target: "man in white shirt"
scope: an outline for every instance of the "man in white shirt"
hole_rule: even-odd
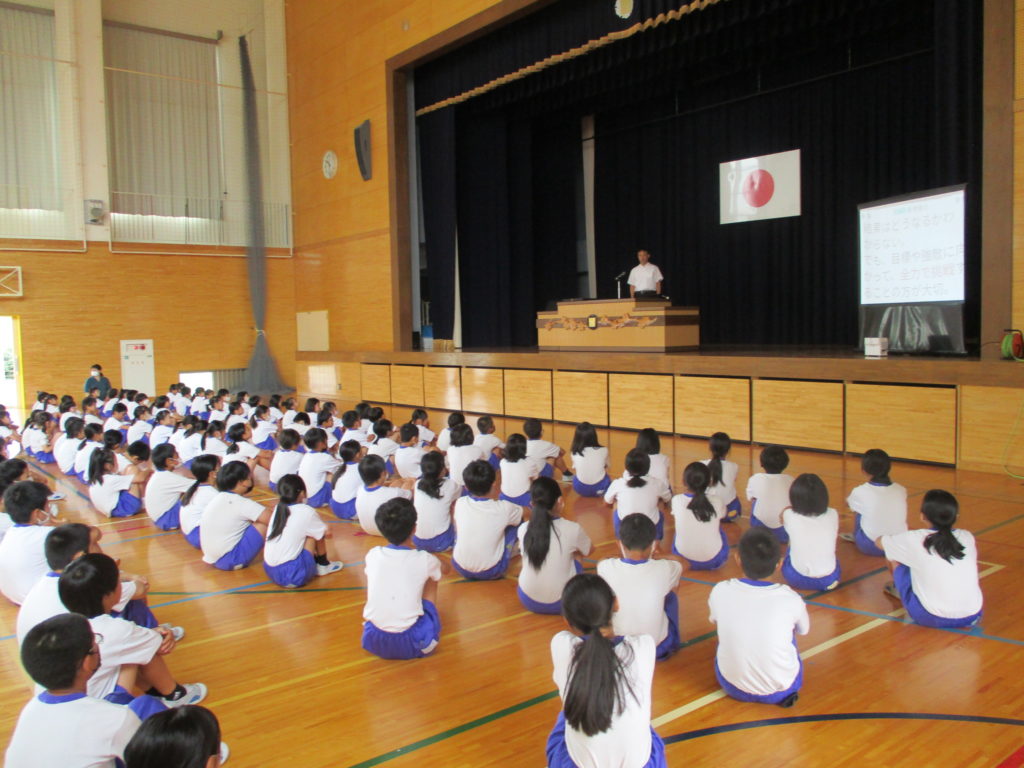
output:
[[[645,250],[639,250],[637,254],[639,264],[631,270],[628,279],[631,297],[645,296],[661,295],[663,276],[658,267],[650,262],[650,253]]]

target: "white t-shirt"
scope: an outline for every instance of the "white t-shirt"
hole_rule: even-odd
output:
[[[419,478],[421,475],[420,465],[422,458],[426,452],[419,444],[414,446],[402,446],[397,449],[394,454],[394,463],[397,473],[401,476],[407,478]]]
[[[752,508],[752,514],[767,526],[771,528],[779,528],[782,524],[782,510],[790,506],[789,491],[794,479],[790,474],[772,474],[761,472],[753,475],[749,478],[746,489],[747,500],[756,501]]]
[[[453,446],[449,447],[446,458],[449,470],[449,476],[456,482],[460,484],[464,484],[463,473],[467,466],[472,462],[476,460],[486,460],[487,456],[479,446],[473,444],[466,446]]]
[[[367,434],[364,430],[356,428],[347,429],[343,428],[341,442],[352,440],[356,441],[362,445],[370,446],[372,443],[368,438]]]
[[[262,444],[267,438],[275,436],[277,432],[277,426],[275,422],[271,420],[257,420],[256,424],[253,430],[252,442],[255,444]]]
[[[121,491],[129,491],[132,484],[132,478],[126,475],[108,473],[103,475],[100,482],[90,484],[89,489],[90,498],[95,508],[102,514],[109,517],[118,504]]]
[[[341,466],[341,462],[333,455],[326,452],[310,452],[304,453],[299,465],[298,473],[304,482],[306,487],[307,496],[312,496],[319,492],[337,469]]]
[[[494,566],[502,559],[505,545],[505,528],[518,525],[522,520],[522,507],[504,500],[480,499],[470,496],[463,496],[456,501],[453,516],[456,528],[456,540],[453,551],[453,557],[463,569],[473,572],[482,572]]]
[[[705,522],[700,521],[688,507],[693,497],[689,494],[678,494],[671,499],[671,510],[675,523],[675,534],[674,542],[676,550],[687,559],[698,562],[706,562],[716,557],[722,548],[720,521],[725,515],[724,503],[718,497],[707,495],[714,510],[713,518]]]
[[[113,692],[122,666],[130,664],[144,665],[150,662],[156,654],[162,642],[162,636],[155,630],[142,627],[122,618],[115,618],[106,613],[89,619],[94,632],[102,636],[102,642],[99,642],[100,658],[100,667],[88,682],[88,695],[101,699]]]
[[[533,480],[539,476],[543,468],[544,461],[525,457],[519,461],[513,462],[506,459],[501,459],[499,465],[501,473],[501,484],[500,491],[507,496],[516,498],[529,491]]]
[[[646,475],[644,486],[636,487],[629,486],[627,478],[619,478],[612,481],[604,497],[605,503],[614,504],[620,521],[631,514],[638,513],[646,515],[656,524],[660,521],[661,515],[658,505],[659,501],[668,502],[671,498],[671,493],[667,485],[662,480]]]
[[[58,589],[59,575],[49,572],[41,576],[25,597],[18,612],[16,624],[16,635],[19,647],[29,630],[45,620],[68,612],[66,608],[60,599]]]
[[[337,480],[332,491],[332,499],[339,503],[343,503],[348,502],[355,498],[360,487],[362,487],[362,481],[358,471],[358,462],[347,462],[345,471]]]
[[[264,559],[267,565],[276,566],[292,561],[300,555],[305,546],[306,537],[321,540],[327,532],[327,525],[311,506],[304,504],[293,504],[289,506],[290,514],[281,533],[276,537],[267,539],[264,550]],[[268,528],[268,532],[273,529],[278,512],[275,507]]]
[[[560,446],[543,439],[528,440],[527,441],[526,453],[527,457],[538,459],[542,461],[549,459],[557,459],[561,452]]]
[[[303,453],[295,450],[281,450],[274,453],[269,470],[269,482],[278,483],[283,476],[287,474],[297,474],[304,455]]]
[[[836,570],[836,542],[838,534],[839,518],[835,509],[829,508],[821,515],[813,517],[800,514],[788,507],[782,514],[784,526],[789,538],[788,555],[792,565],[798,573],[811,578],[818,578],[830,575]]]
[[[115,417],[111,415],[104,423],[104,431],[113,430],[119,430],[126,429],[128,426],[127,422],[120,421]]]
[[[487,434],[480,434],[475,437],[474,444],[480,448],[484,453],[485,459],[489,460],[495,449],[505,449],[505,443],[501,441],[499,437],[492,433]]]
[[[113,768],[116,759],[120,760],[128,743],[139,727],[140,721],[136,714],[127,707],[85,696],[75,698],[63,697],[56,703],[46,703],[37,696],[31,699],[22,710],[6,753],[5,768],[40,768],[44,766],[59,766],[63,768]],[[42,694],[44,700],[49,695]]]
[[[644,264],[639,264],[631,269],[627,282],[628,285],[633,285],[636,291],[656,291],[658,282],[663,281],[663,276],[658,267],[650,262]]]
[[[356,498],[356,513],[360,524],[364,531],[372,535],[381,535],[375,521],[375,515],[378,508],[388,500],[398,497],[411,499],[412,493],[405,489],[388,486],[377,486],[370,489],[361,484],[357,491]],[[347,475],[351,470],[346,470]]]
[[[260,455],[260,449],[248,441],[239,441],[233,445],[237,446],[237,450],[233,452],[227,452],[223,458],[222,465],[234,461],[239,461],[246,462]]]
[[[666,454],[661,453],[657,454],[649,455],[650,463],[649,476],[657,477],[665,482],[667,486],[671,487],[672,483],[671,476],[671,457]]]
[[[847,499],[847,504],[852,511],[861,515],[860,525],[865,535],[873,542],[884,535],[894,535],[907,531],[907,491],[902,485],[895,483],[884,485],[867,482],[853,489]]]
[[[589,485],[593,485],[602,481],[607,474],[608,458],[608,447],[585,447],[582,454],[571,454],[570,458],[574,474],[580,482]]]
[[[200,530],[200,538],[204,562],[214,564],[238,544],[251,524],[263,514],[265,508],[257,502],[233,492],[220,492],[209,501],[203,514]]]
[[[132,443],[142,439],[146,435],[151,434],[153,427],[147,422],[141,419],[135,421],[129,428],[126,438],[126,442],[130,445]]]
[[[183,461],[187,460],[182,455],[182,445],[186,436],[186,430],[182,428],[174,428],[167,440],[168,443],[175,447],[180,459]],[[198,442],[197,444],[197,451],[198,449]]]
[[[281,420],[282,430],[290,427],[294,421],[297,411],[294,409],[289,409],[283,413]]]
[[[66,437],[55,449],[55,458],[61,471],[66,473],[73,470],[76,457],[81,440],[76,438],[70,439]]]
[[[722,482],[714,485],[709,488],[708,493],[718,495],[726,505],[727,505],[737,498],[737,494],[735,486],[739,468],[736,463],[726,460],[722,460]],[[706,466],[710,464],[711,459],[706,459],[702,461]]]
[[[552,528],[547,556],[539,569],[533,568],[526,555],[524,540],[529,523],[522,523],[517,532],[523,559],[522,567],[518,580],[519,586],[528,597],[540,603],[553,603],[559,600],[566,583],[577,573],[574,555],[578,552],[584,556],[590,553],[593,544],[583,529],[577,522],[555,517],[552,521]]]
[[[101,425],[104,423],[103,418],[97,415],[91,413],[87,413],[82,416],[86,425],[92,424]]]
[[[147,513],[154,521],[178,503],[183,493],[191,487],[195,480],[176,473],[172,471],[158,470],[153,473],[147,483],[144,493],[144,504]]]
[[[923,607],[932,615],[947,618],[961,618],[973,615],[982,610],[983,598],[980,588],[977,565],[977,548],[973,535],[966,530],[956,529],[952,533],[964,548],[964,558],[947,562],[934,552],[924,548],[924,539],[934,531],[927,529],[919,529],[881,537],[882,547],[887,559],[906,565],[910,568],[912,589]]]
[[[717,624],[718,644],[716,658],[720,672],[735,687],[754,695],[770,695],[787,689],[792,685],[800,669],[799,654],[794,642],[794,634],[806,635],[809,629],[809,619],[805,603],[797,593],[786,585],[742,579],[731,579],[717,583],[709,596],[710,621]]]
[[[367,455],[378,455],[386,460],[392,457],[399,448],[399,444],[390,438],[386,437],[380,437],[367,449]]]
[[[226,422],[230,414],[222,405],[215,407],[211,406],[207,419],[207,424],[217,421],[224,423]]]
[[[388,544],[370,549],[365,556],[365,572],[367,584],[367,600],[363,614],[364,619],[383,631],[397,633],[408,630],[423,613],[422,600],[424,586],[428,580],[440,581],[442,574],[440,562],[437,557],[427,552]]]
[[[45,539],[53,527],[23,524],[16,524],[9,528],[0,543],[0,592],[12,602],[20,605],[39,578],[49,571],[45,555]]]
[[[580,768],[641,768],[649,762],[651,750],[651,694],[655,665],[655,643],[649,636],[628,636],[614,648],[624,666],[625,677],[629,684],[624,696],[624,707],[622,712],[613,715],[609,729],[590,737],[566,723],[565,742],[570,758]],[[553,679],[563,700],[567,694],[572,657],[576,645],[586,641],[567,631],[561,631],[552,638],[551,651],[553,666]]]
[[[200,455],[208,453],[212,453],[212,451],[204,451],[201,446],[203,436],[201,432],[197,432],[182,438],[177,448],[180,459],[184,462],[190,461]],[[173,443],[173,438],[169,441]]]
[[[201,524],[206,507],[218,493],[215,487],[203,484],[198,487],[192,497],[189,504],[183,504],[180,511],[180,528],[183,534],[188,534]]]
[[[83,447],[79,449],[76,453],[74,464],[74,471],[85,476],[88,475],[89,462],[94,451],[103,447],[102,442],[91,441],[87,441]]]
[[[420,439],[424,444],[428,445],[433,442],[436,436],[435,433],[425,426],[423,425],[416,425],[418,429]]]
[[[226,431],[236,424],[246,424],[248,419],[242,414],[229,414],[225,423],[225,431]]]
[[[420,539],[431,539],[447,531],[451,525],[452,504],[460,495],[462,488],[449,477],[445,477],[441,482],[439,490],[440,498],[434,498],[428,495],[417,487],[413,493],[413,502],[417,512],[417,520],[415,536]]]
[[[216,437],[205,437],[199,441],[199,450],[195,455],[214,455],[220,457],[222,461],[226,459],[228,445],[220,439]]]
[[[439,449],[444,452],[448,451],[450,447],[451,429],[450,427],[444,427],[438,435],[436,444]],[[472,425],[469,425],[474,435],[475,440],[476,430]]]
[[[652,559],[640,561],[616,558],[599,561],[596,571],[611,587],[618,599],[618,610],[613,615],[613,625],[616,635],[650,635],[657,645],[664,640],[668,633],[668,620],[664,604],[667,594],[677,588],[682,571],[682,565],[674,560]]]

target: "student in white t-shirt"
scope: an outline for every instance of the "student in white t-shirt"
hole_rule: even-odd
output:
[[[983,604],[977,565],[977,547],[973,535],[966,530],[953,528],[958,518],[959,506],[955,497],[947,491],[934,489],[925,493],[921,507],[921,518],[930,528],[882,536],[879,542],[892,570],[894,580],[885,586],[886,593],[901,600],[911,619],[922,626],[944,628],[973,626],[981,619]]]
[[[226,436],[226,429],[224,423],[219,421],[211,421],[206,426],[198,443],[198,450],[196,455],[204,453],[213,454],[219,456],[224,461],[227,456],[228,446],[224,439]]]
[[[619,532],[619,546],[622,557],[602,560],[597,564],[597,573],[607,581],[619,599],[613,619],[616,635],[650,635],[655,642],[657,660],[663,660],[675,653],[679,646],[679,605],[676,591],[682,571],[682,565],[674,558],[654,558],[656,544],[654,523],[647,516],[635,513],[624,517]]]
[[[372,443],[367,434],[360,426],[360,419],[355,410],[348,410],[343,413],[340,418],[342,431],[340,441],[354,440],[367,447]]]
[[[362,483],[356,493],[355,505],[356,515],[360,525],[365,532],[372,535],[382,535],[376,526],[376,513],[378,508],[389,499],[399,497],[412,500],[413,479],[396,479],[388,482],[388,475],[382,456],[368,454],[358,463],[358,472]]]
[[[330,501],[331,511],[340,519],[349,520],[356,517],[356,499],[358,491],[362,484],[358,469],[359,463],[366,454],[366,446],[355,440],[344,440],[338,447],[339,466],[331,479],[332,490]]]
[[[151,414],[149,407],[139,405],[134,410],[134,420],[127,431],[125,439],[128,444],[141,440],[148,445],[150,444],[150,437],[153,427],[149,422]]]
[[[607,491],[611,481],[607,473],[608,461],[608,448],[600,444],[596,428],[590,422],[583,422],[576,427],[570,451],[573,473],[572,483],[574,491],[581,497],[601,497]]]
[[[88,474],[89,486],[89,495],[95,509],[106,517],[130,517],[142,511],[142,497],[148,472],[132,464],[127,464],[122,473],[117,473],[117,462],[115,453],[106,447],[93,452],[90,458]]]
[[[216,717],[210,710],[200,705],[188,705],[157,713],[145,719],[125,749],[125,768],[150,768],[154,766],[180,766],[184,768],[214,768],[225,764],[230,753],[227,744],[221,741],[221,729]]]
[[[499,498],[524,507],[529,507],[531,503],[530,488],[533,481],[539,477],[546,463],[542,460],[529,458],[527,454],[527,442],[525,437],[517,432],[508,436],[505,448],[505,456],[499,463],[501,478]]]
[[[523,432],[527,439],[527,456],[544,461],[546,465],[542,469],[542,476],[552,477],[556,468],[562,472],[562,480],[566,482],[571,481],[573,475],[569,470],[564,459],[565,451],[560,446],[543,439],[543,425],[538,419],[530,418],[523,422]]]
[[[297,450],[302,440],[300,434],[293,429],[289,428],[281,431],[277,439],[280,447],[274,452],[268,472],[269,478],[269,489],[276,494],[276,482],[286,474],[297,474],[304,452]]]
[[[282,401],[281,406],[282,411],[281,424],[282,429],[286,429],[291,426],[298,412],[296,408],[297,404],[295,398],[289,397]]]
[[[144,495],[144,505],[147,513],[153,521],[154,525],[162,530],[177,530],[180,526],[180,516],[182,495],[189,490],[194,480],[174,471],[181,463],[173,446],[167,442],[158,446],[152,451],[151,458],[155,470],[146,484]]]
[[[735,488],[739,468],[737,464],[727,459],[732,447],[731,438],[725,432],[716,432],[709,438],[709,450],[712,458],[702,461],[708,466],[711,473],[711,485],[710,492],[720,498],[726,506],[726,516],[722,522],[731,522],[742,515],[742,508]]]
[[[907,492],[905,487],[890,480],[891,461],[887,453],[879,449],[869,449],[862,458],[861,465],[863,471],[869,478],[867,482],[853,489],[847,499],[847,505],[854,513],[855,520],[853,533],[839,533],[842,540],[854,542],[860,551],[869,556],[884,557],[884,552],[876,546],[875,542],[884,535],[894,535],[907,531]]]
[[[475,460],[487,460],[487,456],[482,448],[475,444],[472,430],[469,425],[464,423],[452,426],[450,442],[446,456],[450,477],[458,483],[463,484],[463,473],[467,466]]]
[[[395,466],[393,460],[394,455],[399,447],[399,443],[392,439],[392,435],[395,431],[393,423],[389,419],[381,418],[374,422],[373,429],[374,440],[367,449],[367,455],[377,455],[384,459],[388,474],[395,474]]]
[[[155,416],[153,429],[149,436],[151,448],[155,448],[160,445],[169,442],[175,430],[175,422],[171,411],[167,410],[162,410]]]
[[[783,473],[789,462],[788,454],[784,448],[772,445],[764,447],[760,454],[760,465],[764,471],[751,475],[746,486],[746,495],[751,504],[751,527],[767,527],[783,545],[789,540],[783,524],[782,511],[789,506],[789,491],[793,481],[793,476]]]
[[[85,421],[75,415],[66,421],[64,440],[56,447],[54,452],[56,461],[61,472],[68,476],[75,477],[74,464],[78,449],[85,438]]]
[[[93,424],[100,426],[104,423],[100,411],[100,403],[96,398],[92,397],[83,398],[82,405],[82,417],[86,425]]]
[[[101,425],[87,423],[84,432],[84,440],[80,443],[76,453],[73,467],[75,475],[82,482],[88,485],[88,473],[89,463],[93,452],[104,447],[102,440],[103,430]]]
[[[456,411],[449,414],[447,418],[447,426],[441,430],[436,439],[436,444],[439,450],[446,453],[449,449],[451,444],[451,432],[454,427],[467,423],[465,416],[462,412]]]
[[[693,570],[714,570],[723,566],[728,558],[730,550],[726,534],[719,524],[725,513],[724,504],[717,497],[708,495],[710,472],[702,462],[693,462],[686,467],[683,474],[683,482],[687,492],[672,497],[671,508],[675,524],[675,533],[672,549],[673,553],[685,559],[689,568]]]
[[[497,472],[500,461],[504,454],[505,444],[495,433],[495,426],[492,416],[482,416],[477,419],[477,434],[473,442],[483,451],[485,458]]]
[[[327,451],[327,433],[316,426],[305,433],[303,440],[307,451],[302,457],[297,474],[302,478],[309,492],[306,504],[315,508],[329,505],[333,488],[331,482],[334,474],[341,464],[337,457]]]
[[[671,457],[661,452],[661,442],[657,432],[652,428],[645,428],[638,431],[635,447],[647,453],[650,457],[650,470],[649,474],[662,480],[671,488],[672,484]]]
[[[804,600],[789,587],[769,580],[779,567],[780,545],[777,539],[763,528],[751,528],[744,533],[737,548],[737,557],[746,576],[719,582],[714,586],[709,597],[710,621],[717,625],[718,645],[715,662],[715,673],[720,685],[729,696],[740,701],[773,704],[789,708],[796,702],[802,682],[802,664],[794,635],[806,635],[809,630],[809,618]]]
[[[228,406],[228,414],[225,423],[225,431],[237,424],[247,424],[247,418],[244,411],[244,403],[235,401]]]
[[[47,572],[48,568],[45,556],[45,539],[56,524],[46,511],[50,490],[46,485],[33,481],[19,481],[9,486],[3,494],[4,509],[14,524],[0,540],[0,592],[14,604],[20,605],[39,578]]]
[[[302,503],[305,499],[305,484],[298,474],[290,474],[282,477],[278,483],[280,499],[271,515],[264,552],[264,570],[274,583],[285,588],[297,588],[303,586],[316,576],[323,576],[342,570],[343,562],[328,560],[326,541],[331,535],[325,523],[311,506]]]
[[[436,435],[430,428],[429,415],[427,411],[421,408],[417,408],[412,411],[410,418],[410,423],[416,425],[418,430],[422,446],[427,447],[433,444],[436,439]]]
[[[104,430],[117,430],[126,435],[129,425],[127,406],[121,402],[113,406],[111,415],[104,423]]]
[[[663,768],[667,766],[664,743],[651,726],[651,693],[655,664],[654,641],[646,635],[617,638],[612,619],[617,596],[600,576],[583,573],[575,576],[568,582],[562,595],[563,613],[571,631],[559,631],[551,640],[553,675],[563,706],[546,744],[547,765],[552,768],[641,766],[645,768]],[[595,683],[613,680],[613,688]]]
[[[184,467],[189,470],[192,460],[197,456],[207,452],[202,450],[202,443],[208,423],[202,419],[189,415],[183,420],[179,428],[173,431],[167,442],[175,446]]]
[[[278,446],[276,439],[278,427],[273,418],[270,407],[266,405],[257,405],[250,419],[250,425],[253,431],[252,436],[252,442],[258,449],[269,451],[275,451]]]
[[[796,589],[817,591],[834,589],[838,585],[840,577],[840,567],[836,554],[836,546],[839,522],[837,511],[829,507],[828,489],[818,475],[805,473],[798,476],[790,487],[790,507],[783,511],[783,521],[789,540],[789,548],[782,567],[782,574],[789,585]]]
[[[529,522],[523,523],[518,527],[518,538],[523,557],[523,564],[518,579],[517,593],[522,604],[529,610],[536,613],[558,615],[562,612],[561,595],[568,580],[584,569],[578,558],[589,554],[593,544],[579,523],[561,518],[564,507],[564,500],[559,484],[550,478],[537,478],[531,486],[531,514]]]
[[[388,541],[388,545],[375,547],[367,552],[365,559],[367,599],[363,614],[364,622],[361,644],[364,650],[385,659],[414,659],[429,655],[439,644],[441,625],[436,605],[438,584],[443,575],[451,571],[449,566],[432,554],[412,547],[412,537],[417,521],[417,514],[412,502],[406,498],[392,498],[380,506],[375,513],[375,525]]]
[[[262,549],[271,511],[259,503],[244,497],[253,489],[253,478],[248,466],[242,462],[230,462],[219,469],[216,482],[219,493],[209,501],[203,514],[200,532],[200,541],[204,561],[222,570],[235,570],[247,567]]]
[[[456,500],[453,513],[456,535],[452,556],[453,567],[465,578],[476,580],[490,580],[502,578],[506,572],[511,558],[517,551],[517,528],[523,518],[523,508],[513,503],[495,498],[495,470],[487,461],[479,459],[470,463],[463,472],[463,483],[468,494]]]
[[[201,527],[203,515],[209,503],[218,493],[215,484],[216,475],[221,465],[220,458],[211,454],[202,454],[193,460],[191,470],[194,480],[181,497],[181,506],[179,518],[181,531],[187,542],[197,549],[201,549]]]
[[[452,507],[462,490],[460,485],[447,476],[444,455],[437,451],[429,451],[421,460],[421,475],[415,487],[413,501],[417,514],[417,521],[412,541],[417,548],[430,552],[441,552],[451,549],[455,541],[455,531],[452,521]]]
[[[229,427],[227,434],[229,444],[223,460],[225,463],[231,461],[245,461],[254,473],[259,466],[269,471],[272,460],[272,451],[261,449],[252,442],[252,428],[245,422]]]
[[[613,514],[613,527],[618,538],[620,521],[630,514],[638,513],[643,514],[652,520],[656,526],[657,538],[659,542],[664,536],[664,509],[671,498],[671,492],[665,482],[649,475],[650,458],[647,453],[634,448],[630,450],[625,459],[625,472],[623,476],[611,482],[604,496],[604,501],[615,507]]]
[[[399,440],[400,444],[393,456],[393,462],[398,475],[404,478],[419,478],[421,473],[420,464],[422,459],[426,452],[423,447],[418,428],[412,422],[402,425],[399,431]]]
[[[637,256],[639,264],[631,269],[627,280],[630,290],[630,297],[643,296],[655,296],[661,294],[663,276],[658,267],[650,262],[650,253],[644,249],[638,251]]]

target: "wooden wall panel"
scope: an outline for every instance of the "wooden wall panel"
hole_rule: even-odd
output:
[[[390,366],[374,364],[361,364],[361,390],[362,398],[373,403],[392,403],[390,381]]]
[[[463,411],[472,413],[505,414],[503,375],[502,369],[492,368],[478,368],[464,367],[461,374],[462,398]]]
[[[553,371],[553,416],[554,420],[576,423],[588,421],[596,425],[603,426],[608,424],[608,375],[604,373],[576,372],[571,371]]]
[[[338,370],[338,380],[339,390],[338,397],[347,401],[357,402],[362,400],[361,364],[355,363],[344,362],[337,364]]]
[[[745,378],[680,376],[675,378],[675,433],[705,437],[719,431],[726,432],[733,440],[750,441],[750,380]]]
[[[543,370],[504,369],[505,414],[510,416],[548,420],[552,419],[552,372]]]
[[[462,396],[460,368],[452,367],[426,366],[423,373],[424,403],[426,408],[436,408],[446,410],[462,410]]]
[[[641,429],[649,427],[661,432],[673,432],[673,377],[653,375],[609,374],[609,426],[631,429]]]
[[[897,386],[850,383],[846,389],[846,451],[862,453],[872,448],[881,448],[894,458],[899,458],[952,464],[956,462],[957,397],[956,388]]]
[[[423,366],[397,365],[390,365],[391,402],[416,407],[422,407],[424,403],[424,387]]]
[[[775,380],[762,379],[753,381],[753,440],[757,442],[839,451],[843,450],[843,383]]]
[[[1016,474],[1024,473],[1024,434],[1019,425],[1015,435],[1013,431],[1017,417],[1024,405],[1024,389],[965,385],[960,388],[960,408],[959,457],[958,464],[959,468],[989,471],[1002,471],[1004,460]]]

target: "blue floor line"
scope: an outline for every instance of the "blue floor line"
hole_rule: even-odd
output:
[[[201,599],[208,597],[233,593],[253,588],[271,585],[273,581],[264,581],[238,587],[201,594],[157,604],[149,606],[152,608],[158,608]]]

